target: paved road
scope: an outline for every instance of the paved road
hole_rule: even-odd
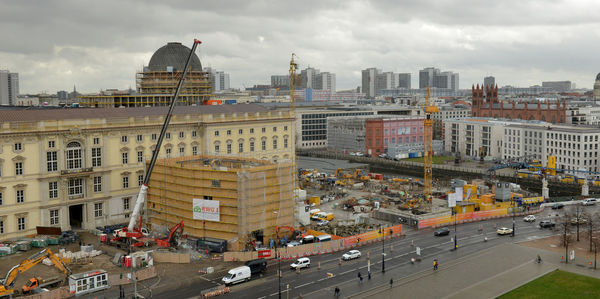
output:
[[[282,298],[292,298],[297,298],[300,294],[304,298],[319,298],[331,296],[336,285],[341,288],[345,296],[379,285],[388,283],[390,278],[397,280],[431,268],[433,258],[437,258],[441,265],[501,244],[545,237],[559,233],[548,229],[539,229],[537,223],[524,223],[521,217],[517,217],[515,222],[516,228],[516,237],[497,236],[495,226],[512,227],[512,219],[508,218],[458,225],[457,230],[459,250],[452,251],[453,245],[451,238],[454,232],[452,225],[450,236],[433,237],[433,229],[416,230],[406,230],[406,237],[385,242],[386,262],[386,274],[381,273],[381,243],[372,244],[358,248],[363,254],[362,258],[337,264],[343,252],[310,257],[312,268],[301,270],[299,274],[289,269],[290,261],[282,261],[281,266],[283,274],[281,281],[283,294]],[[190,298],[199,296],[201,291],[218,285],[225,272],[193,277],[164,277],[139,284],[142,295],[149,296],[149,288],[153,288],[153,297],[162,298]],[[277,263],[272,262],[263,276],[231,287],[232,292],[221,298],[278,298],[278,283],[276,273]],[[117,290],[94,294],[91,298],[118,298]],[[416,257],[415,247],[421,248],[422,262],[410,263],[411,257]],[[538,218],[545,218],[552,214],[561,213],[565,210],[557,210],[546,209]],[[367,252],[370,257],[372,277],[371,281],[367,281]],[[365,279],[362,285],[358,282],[357,274],[359,270]],[[600,204],[585,208],[600,211]],[[126,293],[131,294],[132,287],[126,287]],[[329,279],[327,273],[331,273],[335,276]],[[320,261],[321,269],[316,268]],[[484,243],[484,236],[489,240]],[[483,230],[479,231],[480,224]],[[411,240],[415,246],[411,246]]]
[[[283,298],[287,298],[287,291],[290,298],[295,298],[301,295],[305,298],[317,298],[333,294],[333,290],[337,284],[344,290],[345,286],[352,285],[349,289],[353,289],[358,286],[357,290],[388,282],[391,277],[398,279],[409,276],[420,271],[431,268],[433,258],[437,258],[442,265],[455,259],[466,256],[503,243],[546,237],[556,233],[548,229],[539,229],[537,223],[525,223],[520,216],[515,220],[516,228],[516,237],[498,236],[495,232],[494,223],[498,226],[512,227],[512,219],[508,218],[491,221],[458,225],[457,229],[459,250],[452,251],[453,245],[451,239],[453,232],[447,237],[434,237],[431,228],[419,231],[409,231],[405,238],[386,242],[385,250],[388,254],[385,261],[386,269],[385,274],[381,273],[381,243],[365,246],[359,249],[363,254],[362,258],[337,265],[342,253],[336,253],[311,257],[312,268],[301,270],[299,274],[288,269],[290,262],[282,262],[281,266],[283,271],[282,282]],[[231,287],[232,292],[223,298],[276,298],[278,294],[278,284],[276,274],[276,264],[272,264],[264,277]],[[169,293],[178,297],[194,297],[212,281],[214,286],[222,276],[221,272],[200,284],[183,288]],[[420,248],[423,261],[412,264],[409,258],[416,257],[415,247],[411,246],[411,241]],[[371,281],[367,281],[367,252],[370,253],[372,277]],[[357,274],[359,270],[365,279],[362,286],[358,283]],[[548,209],[538,217],[547,217],[550,213],[557,214],[555,210]],[[327,273],[332,273],[335,277],[329,278]],[[488,236],[488,241],[484,243],[484,236]],[[319,261],[322,269],[316,269]],[[477,230],[481,224],[483,231]]]

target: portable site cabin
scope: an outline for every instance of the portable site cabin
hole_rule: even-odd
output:
[[[101,269],[80,273],[69,275],[69,288],[70,294],[78,296],[110,288],[107,271]]]

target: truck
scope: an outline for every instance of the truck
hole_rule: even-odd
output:
[[[333,213],[319,212],[310,217],[313,220],[325,220],[330,221],[334,219],[334,215]]]
[[[41,277],[32,277],[26,284],[22,286],[22,292],[23,294],[27,294],[34,291],[35,289],[40,288],[52,288],[58,286],[65,280],[59,277],[54,277],[46,279],[44,279]]]

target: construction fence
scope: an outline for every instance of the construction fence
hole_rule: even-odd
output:
[[[456,214],[455,216],[450,215],[438,217],[419,220],[418,225],[418,229],[424,228],[431,227],[435,228],[450,225],[455,223],[459,224],[479,221],[483,221],[492,219],[516,216],[522,216],[541,212],[545,209],[541,207],[539,209],[523,212],[513,213],[509,213],[507,209],[497,209],[491,210]]]
[[[281,259],[291,259],[314,255],[324,254],[347,250],[355,248],[359,246],[370,244],[380,241],[382,238],[389,239],[402,236],[402,225],[388,227],[344,238],[336,236],[337,238],[327,242],[313,243],[290,247],[277,248],[277,250],[271,249],[257,251],[243,252],[224,252],[224,261],[246,261],[260,258],[271,259],[275,258],[278,253]],[[316,233],[324,234],[319,232],[310,230],[310,234]]]

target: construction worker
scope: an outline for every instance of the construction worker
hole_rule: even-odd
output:
[[[438,269],[438,263],[437,259],[434,259],[433,264],[433,269],[436,270]]]

